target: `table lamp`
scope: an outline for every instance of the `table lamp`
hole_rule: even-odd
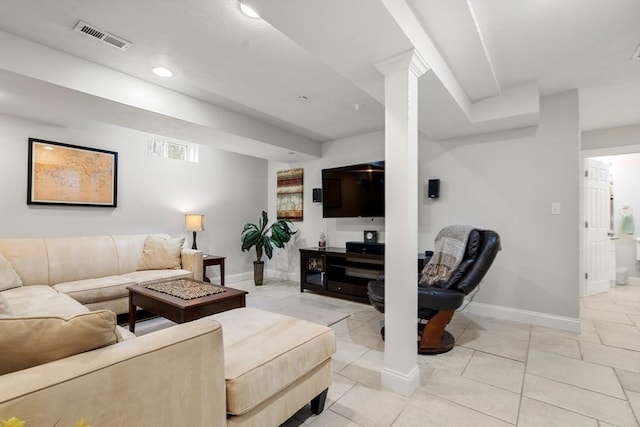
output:
[[[196,239],[196,235],[197,231],[204,231],[203,224],[203,219],[204,215],[200,214],[185,214],[185,221],[186,231],[193,231],[193,242],[192,249],[197,250]]]

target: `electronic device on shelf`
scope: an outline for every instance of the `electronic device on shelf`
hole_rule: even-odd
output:
[[[384,250],[385,246],[384,243],[364,242],[360,242],[352,241],[350,242],[346,242],[346,252],[367,254],[380,255],[384,255]]]
[[[365,230],[364,233],[364,242],[367,243],[377,243],[378,241],[378,235],[377,231],[371,230]]]

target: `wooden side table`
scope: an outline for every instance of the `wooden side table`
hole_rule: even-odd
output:
[[[210,283],[210,279],[206,276],[206,270],[207,266],[213,266],[218,265],[220,269],[220,285],[225,287],[225,261],[226,257],[211,255],[203,255],[203,281]]]

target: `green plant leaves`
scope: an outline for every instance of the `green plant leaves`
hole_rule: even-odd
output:
[[[264,251],[268,258],[269,259],[271,259],[273,254],[272,239],[271,241],[270,237],[265,235],[263,238],[263,241]]]
[[[260,232],[264,234],[265,228],[268,222],[268,218],[267,213],[266,211],[262,211],[262,213],[259,224]]]
[[[291,235],[294,234],[289,227],[287,222],[283,220],[279,220],[271,226],[271,239],[275,246],[279,248],[283,248],[285,243],[287,243],[291,239]]]
[[[266,211],[262,211],[261,216],[257,225],[249,223],[245,224],[241,233],[242,251],[247,251],[255,245],[257,260],[261,261],[263,250],[270,260],[273,255],[273,247],[284,248],[285,244],[290,241],[292,235],[298,232],[293,231],[290,222],[282,219],[277,221],[267,228],[268,220],[268,216]]]
[[[252,246],[256,245],[261,238],[262,234],[258,228],[253,224],[245,224],[241,237],[242,247],[242,251],[248,251]]]

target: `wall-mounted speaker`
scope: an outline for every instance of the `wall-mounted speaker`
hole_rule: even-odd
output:
[[[313,202],[322,202],[322,189],[320,188],[313,188],[312,192]]]
[[[434,199],[438,199],[440,195],[440,179],[429,179],[428,182],[428,198]]]

